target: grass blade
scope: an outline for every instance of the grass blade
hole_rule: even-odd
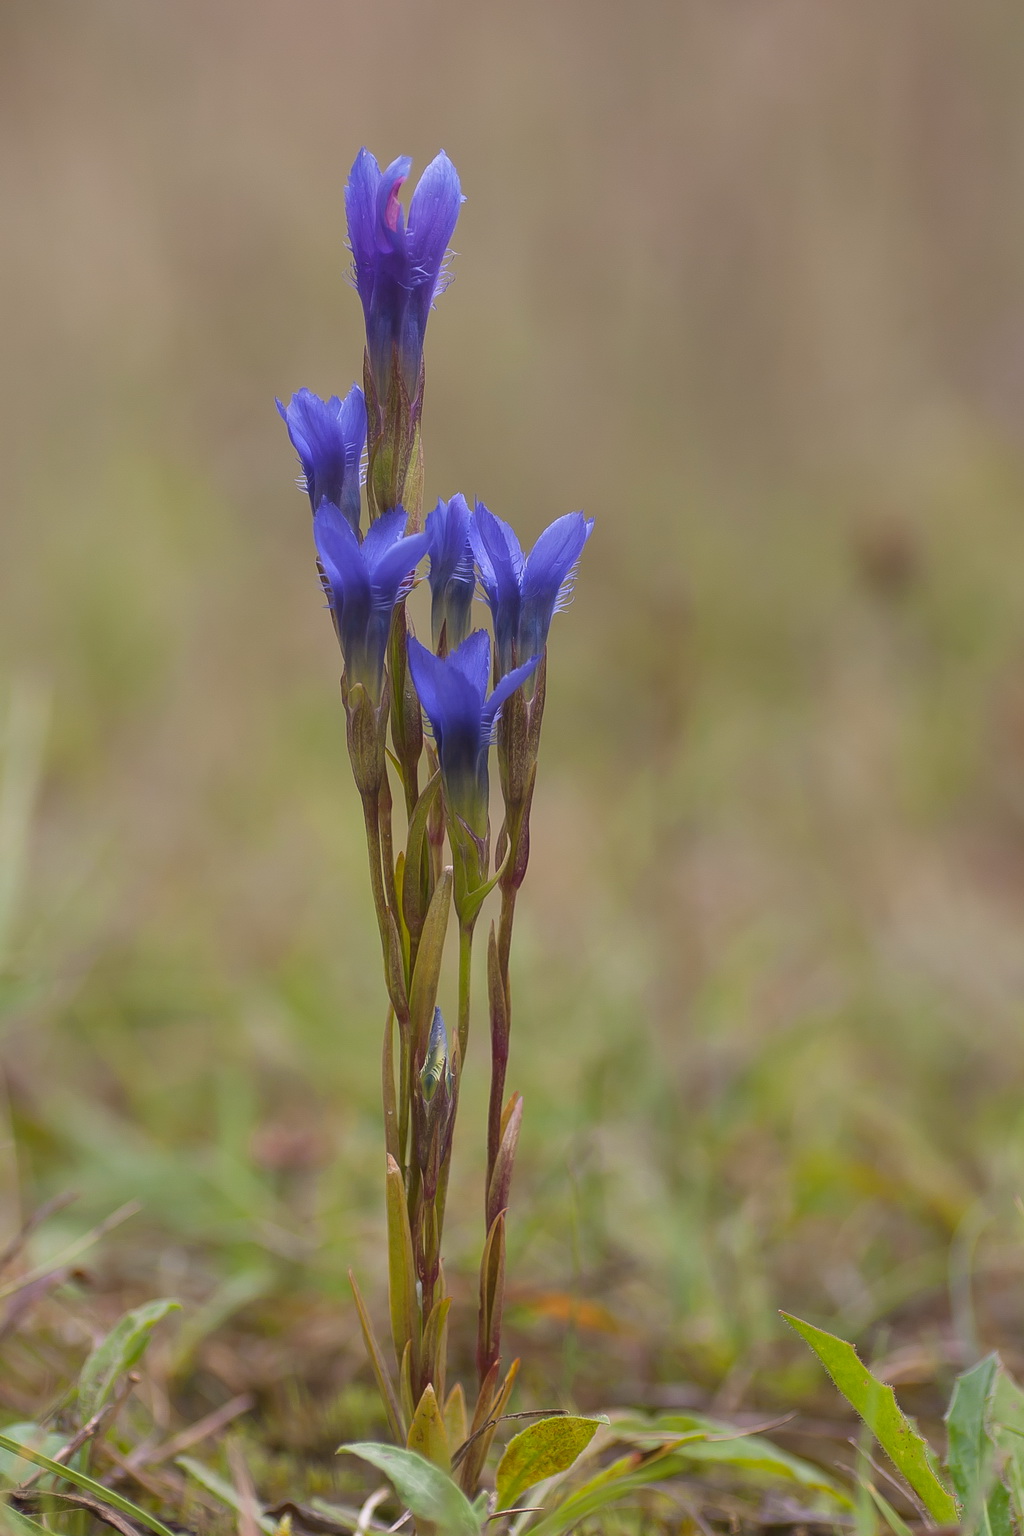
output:
[[[68,1467],[0,1433],[0,1448],[35,1464],[59,1478],[95,1496],[113,1508],[145,1525],[159,1536],[173,1536],[169,1529],[154,1516],[80,1471]]]
[[[391,1432],[397,1442],[402,1443],[405,1438],[403,1416],[387,1366],[353,1272],[349,1270],[349,1277],[365,1345]]]
[[[245,1504],[234,1486],[211,1469],[191,1457],[177,1457],[175,1463],[203,1488],[241,1516],[251,1513],[251,1507]],[[255,1523],[266,1536],[274,1536],[279,1523],[258,1509],[255,1518]]]

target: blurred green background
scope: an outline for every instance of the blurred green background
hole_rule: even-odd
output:
[[[145,1206],[96,1261],[94,1286],[212,1298],[209,1326],[246,1301],[318,1321],[321,1355],[356,1350],[343,1276],[351,1262],[381,1299],[378,1067],[383,994],[337,690],[338,658],[313,567],[308,512],[273,398],[303,386],[342,393],[361,372],[361,310],[346,276],[342,187],[355,150],[453,156],[468,198],[456,235],[455,279],[428,328],[425,430],[427,495],[477,494],[531,539],[551,517],[580,506],[598,519],[571,613],[556,621],[533,862],[520,908],[512,1072],[528,1103],[512,1227],[513,1336],[568,1388],[590,1373],[607,1399],[694,1377],[739,1404],[778,1362],[780,1303],[852,1334],[905,1323],[951,1361],[1021,1322],[1024,986],[1024,13],[992,0],[634,0],[373,0],[5,0],[0,14],[1,660],[5,774],[0,817],[6,1219],[65,1186],[81,1196],[39,1241],[56,1245],[131,1197]],[[483,1048],[478,1040],[453,1198],[452,1273],[468,1294],[480,1235]]]

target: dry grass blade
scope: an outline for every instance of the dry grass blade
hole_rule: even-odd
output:
[[[129,1458],[122,1455],[109,1441],[102,1445],[103,1458],[117,1471],[109,1480],[117,1481],[120,1474],[129,1479],[163,1505],[169,1505],[181,1497],[185,1479],[163,1466],[155,1476],[139,1467],[130,1465]]]
[[[241,1448],[237,1441],[232,1441],[228,1449],[228,1457],[238,1501],[238,1536],[260,1536],[259,1518],[260,1511],[252,1478]]]
[[[23,1322],[37,1305],[41,1301],[51,1292],[66,1282],[71,1272],[65,1267],[54,1270],[31,1283],[12,1297],[0,1326],[0,1344],[19,1331]]]
[[[500,1423],[526,1419],[538,1419],[565,1416],[568,1411],[564,1409],[540,1409],[501,1415],[487,1420],[461,1444],[452,1456],[453,1469],[459,1465],[473,1444],[480,1436],[493,1429]]]
[[[389,1487],[385,1485],[373,1491],[364,1502],[360,1509],[353,1536],[365,1536],[374,1528],[373,1517],[376,1510],[389,1496],[391,1491]]]
[[[66,1267],[71,1261],[93,1246],[112,1230],[136,1214],[141,1210],[141,1203],[135,1199],[120,1207],[102,1222],[71,1244],[50,1260],[29,1271],[19,1279],[0,1288],[0,1300],[12,1295],[59,1269]]]
[[[88,1495],[60,1492],[21,1498],[11,1498],[16,1509],[24,1505],[27,1509],[45,1513],[52,1508],[52,1502],[56,1500],[87,1511],[104,1524],[119,1532],[121,1536],[142,1536],[137,1527],[124,1516],[101,1501]]]
[[[20,1254],[30,1236],[51,1217],[74,1202],[78,1197],[74,1191],[66,1191],[51,1198],[30,1215],[19,1230],[0,1253],[0,1272],[7,1268]]]
[[[127,1458],[126,1466],[131,1469],[157,1466],[166,1461],[171,1460],[186,1450],[219,1432],[235,1419],[251,1409],[256,1402],[252,1393],[243,1393],[233,1398],[160,1445],[148,1450],[142,1449],[133,1453]]]
[[[266,1514],[279,1521],[286,1515],[315,1536],[353,1536],[367,1508],[365,1503],[360,1510],[351,1509],[314,1499],[310,1505],[302,1504],[292,1500],[285,1500],[266,1509]],[[371,1520],[369,1524],[364,1524],[364,1533],[379,1533],[384,1536],[388,1528]],[[390,1490],[383,1489],[385,1497]]]
[[[796,1416],[795,1411],[773,1419],[758,1423],[749,1427],[738,1427],[732,1432],[728,1434],[707,1436],[707,1443],[724,1443],[737,1439],[761,1435],[790,1423]]]

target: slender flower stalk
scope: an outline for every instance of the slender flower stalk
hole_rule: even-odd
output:
[[[527,556],[512,528],[478,501],[471,524],[471,540],[496,634],[495,677],[506,675],[524,653],[536,655],[540,663],[528,684],[511,698],[498,727],[498,762],[505,812],[496,852],[500,867],[501,913],[489,952],[489,995],[492,1055],[488,1124],[488,1153],[485,1198],[489,1226],[492,1220],[492,1188],[501,1151],[501,1130],[512,1006],[510,959],[516,900],[529,861],[530,821],[546,692],[547,640],[553,617],[570,599],[578,561],[595,525],[579,511],[563,515],[543,531]]]

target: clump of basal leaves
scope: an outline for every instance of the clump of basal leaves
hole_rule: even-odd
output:
[[[385,1475],[394,1489],[377,1488],[359,1509],[316,1499],[309,1508],[289,1502],[271,1510],[260,1504],[245,1473],[230,1480],[187,1455],[174,1455],[174,1467],[241,1531],[286,1536],[298,1529],[325,1532],[387,1533],[394,1508],[404,1529],[411,1515],[417,1536],[482,1536],[483,1531],[521,1536],[561,1536],[614,1506],[620,1510],[661,1494],[675,1511],[688,1508],[685,1479],[699,1472],[726,1471],[732,1485],[782,1481],[798,1488],[802,1507],[822,1522],[851,1515],[854,1501],[820,1469],[782,1450],[760,1435],[742,1433],[729,1424],[699,1415],[584,1417],[563,1413],[536,1418],[509,1440],[496,1467],[493,1492],[481,1492],[471,1501],[458,1482],[458,1469],[471,1446],[465,1442],[446,1467],[415,1450],[381,1443],[356,1443],[342,1448]],[[15,1536],[57,1532],[77,1536],[97,1523],[124,1536],[175,1536],[149,1505],[155,1502],[164,1518],[178,1524],[179,1503],[150,1478],[135,1479],[150,1491],[144,1506],[109,1485],[137,1467],[135,1437],[117,1421],[139,1378],[135,1374],[157,1325],[179,1304],[161,1299],[128,1312],[90,1354],[58,1414],[60,1428],[38,1423],[13,1423],[0,1432],[0,1531]],[[377,1514],[388,1508],[388,1522]]]
[[[416,1452],[381,1444],[354,1444],[344,1448],[387,1475],[422,1536],[482,1536],[483,1531],[523,1536],[562,1536],[614,1507],[621,1511],[659,1493],[674,1512],[673,1527],[690,1512],[685,1479],[703,1471],[726,1470],[733,1485],[781,1480],[799,1486],[803,1515],[824,1524],[837,1518],[848,1524],[855,1502],[820,1469],[784,1451],[759,1434],[746,1434],[723,1422],[700,1415],[665,1414],[654,1417],[626,1414],[592,1419],[565,1414],[542,1418],[511,1438],[496,1468],[494,1494],[481,1493],[471,1503],[454,1478]],[[383,1531],[388,1527],[365,1522],[360,1529]]]
[[[1024,1390],[1010,1377],[996,1353],[989,1354],[957,1378],[945,1417],[947,1444],[944,1468],[939,1467],[931,1448],[898,1404],[892,1387],[878,1380],[863,1363],[850,1343],[785,1313],[786,1320],[813,1349],[835,1383],[898,1472],[907,1498],[928,1526],[957,1526],[970,1536],[1019,1536],[1024,1529]],[[870,1458],[864,1451],[859,1472],[859,1532],[877,1529],[876,1512],[895,1536],[908,1536],[909,1526],[875,1485]]]

